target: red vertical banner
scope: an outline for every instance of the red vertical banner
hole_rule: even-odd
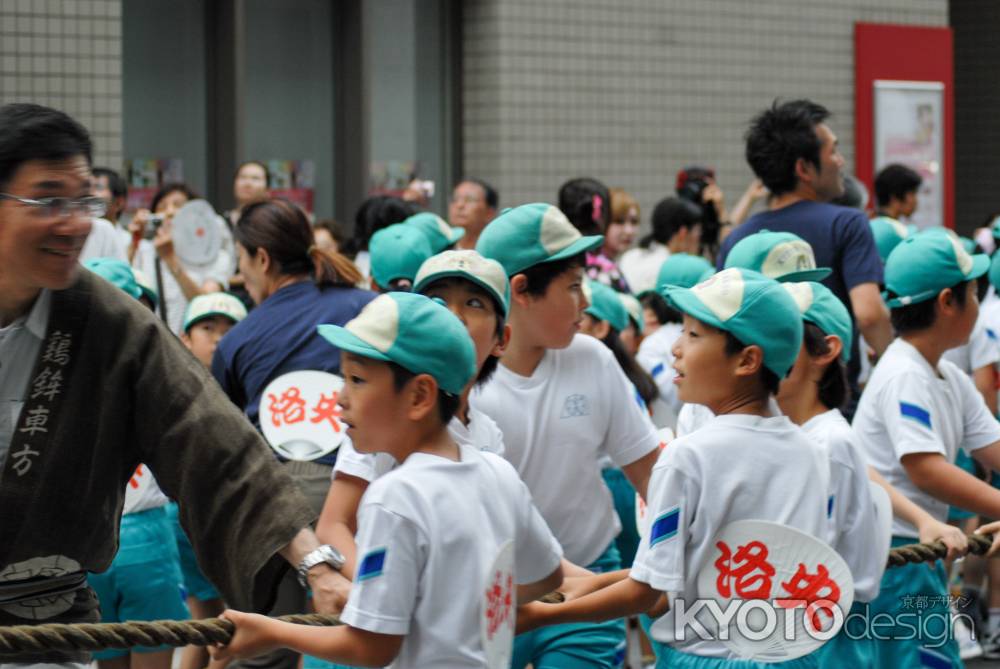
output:
[[[940,160],[926,158],[924,162],[931,173],[940,169],[939,192],[933,196],[939,198],[942,224],[954,229],[954,125],[953,36],[951,28],[858,23],[855,27],[855,173],[871,190],[874,198],[873,184],[877,157],[876,81],[884,89],[896,86],[903,92],[908,86],[913,89],[939,90],[941,126],[937,128],[931,120],[927,121],[927,134],[940,133]],[[932,118],[933,105],[917,104],[916,114]],[[901,147],[898,139],[894,145],[905,153],[908,148],[913,155],[919,154],[919,147]],[[928,173],[918,168],[921,173],[928,179]]]

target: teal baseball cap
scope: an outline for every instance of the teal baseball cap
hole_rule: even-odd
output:
[[[602,235],[583,236],[557,207],[543,203],[534,203],[506,209],[485,227],[478,240],[476,250],[482,255],[500,262],[509,277],[535,265],[569,258],[600,246],[604,239]]]
[[[363,357],[397,364],[415,374],[428,374],[435,378],[440,388],[451,395],[460,395],[477,373],[474,345],[463,323],[439,301],[416,293],[392,292],[381,294],[366,305],[356,317],[343,326],[324,324],[318,326],[318,333],[336,347]]]
[[[404,279],[413,282],[420,267],[434,253],[425,233],[417,226],[398,223],[379,230],[369,240],[369,250],[372,276],[380,287],[389,288],[392,282]]]
[[[191,300],[185,311],[182,330],[186,332],[198,322],[207,318],[217,316],[223,316],[237,323],[243,320],[247,314],[244,304],[234,296],[221,291],[197,296]]]
[[[777,281],[752,270],[734,267],[723,270],[693,287],[669,286],[664,289],[664,296],[676,309],[713,327],[728,332],[745,345],[757,345],[763,350],[764,365],[780,378],[784,378],[793,365],[799,353],[803,336],[802,316],[794,299]]]
[[[803,320],[814,324],[827,335],[835,335],[840,339],[843,345],[841,357],[845,363],[850,361],[853,341],[853,325],[850,314],[842,302],[825,286],[817,282],[788,282],[782,284],[795,301],[802,315]]]
[[[447,249],[453,245],[465,235],[465,229],[451,226],[443,219],[435,214],[428,212],[422,212],[404,219],[403,224],[416,226],[426,237],[431,246],[432,252],[436,254]]]
[[[125,261],[115,258],[90,258],[83,263],[85,267],[107,281],[111,283],[135,299],[139,299],[144,293],[138,282],[130,265]]]
[[[1000,291],[1000,253],[995,253],[992,258],[990,265],[988,277],[995,290]]]
[[[739,267],[753,270],[779,281],[818,281],[827,277],[832,273],[830,268],[817,268],[812,247],[799,236],[788,232],[772,232],[765,229],[742,239],[733,246],[726,257],[725,268]]]
[[[474,250],[449,250],[431,257],[422,264],[416,276],[413,292],[419,293],[438,280],[455,277],[464,279],[479,286],[495,299],[501,309],[501,314],[505,320],[509,309],[510,293],[509,280],[503,268],[498,262],[484,257]]]
[[[158,306],[159,296],[157,290],[150,280],[140,269],[132,267],[133,273],[137,282],[139,285],[143,296],[147,298],[154,309]]]
[[[583,311],[600,321],[607,321],[619,333],[628,326],[629,316],[624,305],[618,297],[618,292],[599,282],[587,279],[584,283],[584,294],[590,305]]]
[[[905,226],[897,220],[887,216],[879,216],[868,221],[880,256],[884,263],[893,249],[901,242],[909,236],[909,232]]]
[[[638,334],[642,334],[644,328],[643,307],[637,298],[632,294],[616,292],[617,296],[625,308],[629,318]]]
[[[657,277],[656,286],[661,288],[665,285],[681,286],[690,288],[711,276],[715,273],[715,269],[704,257],[681,253],[673,253],[661,265]]]
[[[926,232],[908,238],[896,246],[886,261],[884,277],[886,291],[883,295],[889,308],[894,308],[922,302],[937,296],[940,291],[964,281],[975,279],[986,273],[990,268],[990,258],[984,254],[970,255],[955,236],[942,232]],[[890,299],[889,292],[896,294]]]

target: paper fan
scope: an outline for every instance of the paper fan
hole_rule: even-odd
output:
[[[854,586],[850,570],[842,558],[823,541],[793,528],[767,521],[741,520],[729,524],[716,536],[710,556],[698,573],[698,595],[700,600],[713,600],[718,606],[721,614],[711,615],[715,636],[733,652],[743,658],[769,663],[793,660],[813,652],[838,632],[853,604]]]
[[[265,438],[274,451],[286,459],[302,461],[315,460],[336,450],[346,437],[346,427],[340,420],[339,394],[344,384],[342,377],[326,372],[306,370],[287,373],[275,379],[268,384],[261,395],[259,407],[259,422]]]
[[[172,223],[172,232],[174,247],[179,258],[186,263],[193,265],[206,265],[216,260],[222,245],[222,233],[225,223],[220,224],[218,215],[206,200],[197,199],[188,202],[178,209]]]

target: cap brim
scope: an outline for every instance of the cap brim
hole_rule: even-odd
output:
[[[218,311],[211,311],[199,315],[192,319],[183,326],[185,330],[197,323],[208,318],[216,316],[221,316],[229,319],[234,323],[240,322],[229,313]]]
[[[785,283],[789,282],[820,281],[829,277],[832,273],[832,269],[828,268],[816,268],[814,269],[791,272],[776,278],[777,282]]]
[[[991,261],[990,257],[984,254],[976,254],[972,256],[973,262],[973,268],[967,276],[967,280],[977,279],[989,271]]]
[[[719,329],[725,329],[721,320],[695,295],[691,289],[680,286],[666,285],[661,289],[661,295],[673,306],[681,312]]]
[[[388,356],[347,330],[343,327],[327,324],[322,324],[317,326],[318,333],[329,342],[340,349],[365,357],[387,362],[392,361]]]
[[[565,248],[549,257],[544,262],[552,262],[575,256],[579,254],[593,249],[603,244],[604,239],[604,235],[594,235],[592,236],[586,236],[582,237]]]
[[[447,270],[431,274],[424,278],[418,283],[414,285],[411,292],[417,293],[421,293],[425,287],[436,281],[448,278],[461,278],[471,282],[481,287],[490,295],[496,299],[499,305],[504,311],[505,318],[507,308],[504,297],[499,295],[488,283],[469,273],[457,270]]]

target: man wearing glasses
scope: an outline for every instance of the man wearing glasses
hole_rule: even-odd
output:
[[[62,112],[29,103],[0,106],[0,625],[95,621],[98,616],[96,597],[86,584],[86,571],[103,572],[114,558],[125,485],[141,461],[150,467],[164,492],[179,502],[181,521],[194,543],[202,569],[234,607],[267,610],[287,561],[308,579],[319,611],[332,611],[343,602],[350,583],[336,572],[342,558],[329,546],[321,546],[309,527],[314,515],[261,438],[201,366],[146,308],[77,263],[95,218],[104,213],[104,202],[91,196],[91,143],[86,129]],[[9,657],[0,655],[0,663],[86,663],[86,654],[49,652],[42,655]]]

